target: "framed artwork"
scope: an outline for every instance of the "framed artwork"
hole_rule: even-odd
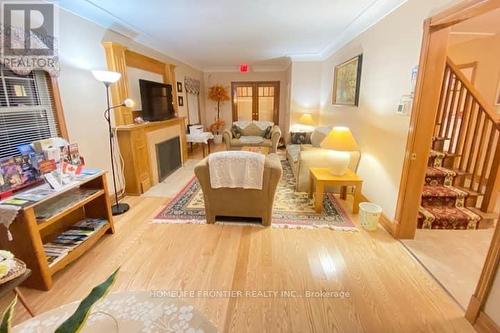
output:
[[[358,106],[359,100],[360,87],[362,63],[362,54],[361,54],[343,63],[336,66],[334,72],[334,77],[332,99],[332,104],[339,105]]]
[[[182,96],[178,96],[178,106],[182,106],[184,105],[183,98]]]
[[[495,105],[499,106],[500,104],[500,74],[499,77],[497,85],[497,90],[495,100]]]
[[[182,91],[183,87],[182,89],[182,84],[181,82],[177,82],[177,91],[178,93],[182,93],[183,89]]]

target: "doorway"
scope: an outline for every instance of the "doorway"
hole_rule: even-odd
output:
[[[480,48],[468,46],[472,43],[484,43],[488,55],[493,53],[492,46],[499,43],[488,42],[485,38],[498,38],[500,33],[499,16],[500,1],[490,0],[470,0],[459,4],[425,21],[417,84],[411,117],[407,148],[403,169],[394,227],[392,232],[427,269],[464,308],[466,318],[476,327],[492,322],[487,302],[498,268],[500,256],[500,230],[498,224],[498,196],[500,185],[500,155],[499,140],[500,122],[496,113],[495,93],[498,89],[498,81],[483,86],[482,70],[486,69],[486,79],[500,71],[491,67],[498,62],[489,63],[481,57],[482,53],[472,54]],[[472,211],[471,215],[457,214],[467,212]],[[435,191],[436,187],[446,191]]]
[[[269,121],[278,124],[279,120],[280,81],[259,81],[257,82],[232,82],[232,109],[233,121],[244,120],[252,120]]]

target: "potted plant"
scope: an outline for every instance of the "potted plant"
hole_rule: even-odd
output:
[[[217,102],[217,112],[216,117],[214,123],[209,126],[210,130],[214,135],[214,142],[219,144],[222,143],[222,132],[225,126],[225,122],[220,119],[220,109],[221,103],[230,99],[227,89],[221,85],[215,85],[209,88],[208,97],[211,101]]]

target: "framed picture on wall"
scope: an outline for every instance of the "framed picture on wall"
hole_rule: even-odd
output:
[[[183,97],[182,96],[178,96],[178,106],[184,106],[184,104]]]
[[[177,82],[177,91],[178,93],[182,93],[182,88],[183,90],[182,85],[182,84],[181,82]]]
[[[335,105],[339,105],[358,106],[359,102],[360,85],[361,77],[362,61],[363,55],[361,54],[351,59],[350,59],[343,63],[336,66],[334,71],[334,75],[332,99],[332,103]]]

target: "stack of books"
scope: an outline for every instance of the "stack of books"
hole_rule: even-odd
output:
[[[90,237],[108,222],[107,220],[101,219],[86,218],[76,223],[68,230],[57,236],[52,242],[44,244],[44,248],[48,261],[49,267],[54,265],[80,244]]]

